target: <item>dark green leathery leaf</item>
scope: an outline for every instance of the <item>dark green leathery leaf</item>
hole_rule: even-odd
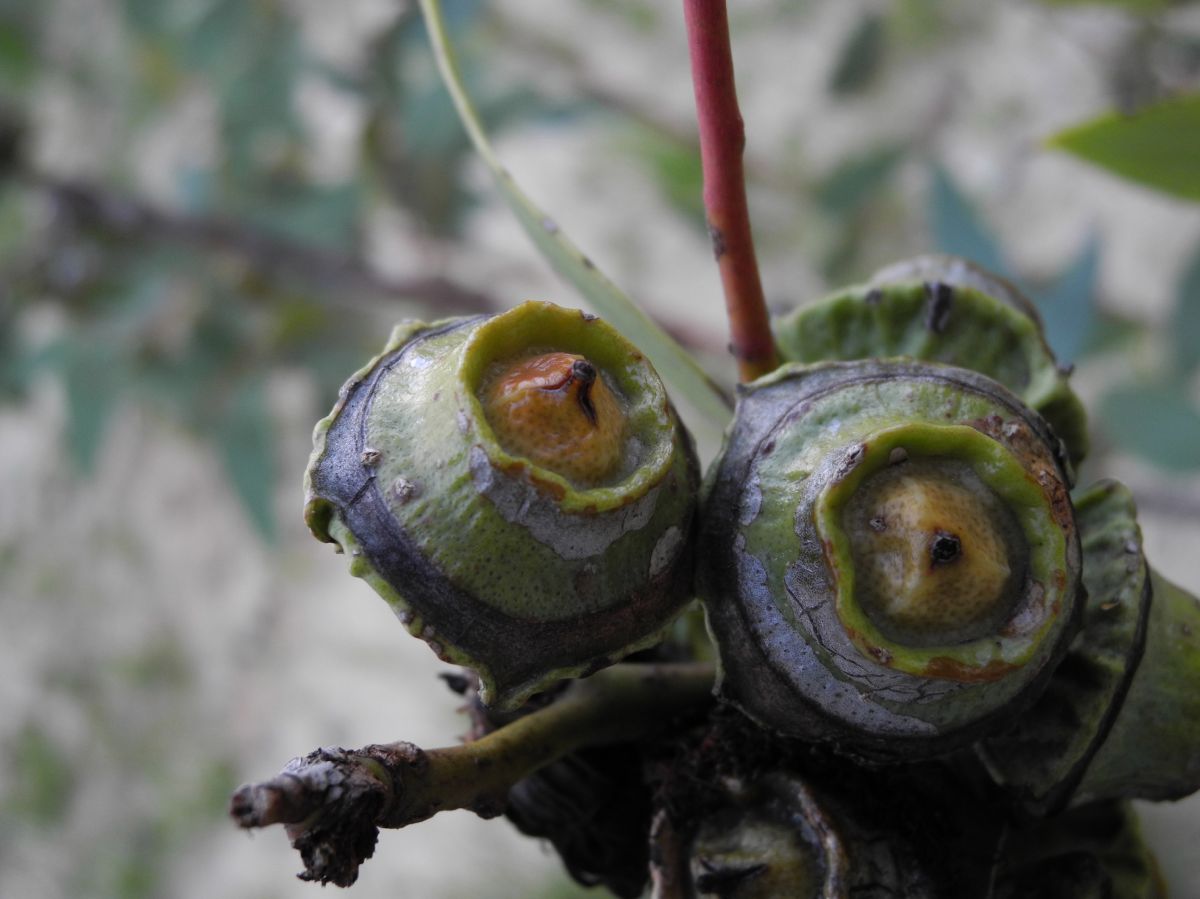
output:
[[[904,359],[785,367],[745,388],[722,451],[705,484],[698,554],[698,587],[720,653],[721,693],[765,726],[790,736],[830,742],[856,754],[887,759],[942,754],[1002,727],[1034,699],[1068,644],[1078,617],[1079,549],[1069,497],[1069,466],[1047,424],[998,383],[968,370]],[[994,582],[985,594],[959,595],[981,570]],[[995,521],[989,542],[976,539],[978,522]],[[872,558],[889,553],[896,563],[872,569]]]
[[[984,741],[979,752],[993,775],[1030,813],[1043,814],[1097,800],[1123,798],[1174,799],[1200,789],[1200,612],[1195,599],[1154,574],[1145,561],[1133,498],[1128,489],[1114,481],[1103,481],[1080,495],[1075,503],[1083,553],[1083,580],[1088,597],[1081,630],[1038,701],[1009,731]]]
[[[1068,384],[1068,373],[1059,367],[1043,336],[1040,320],[1030,301],[1008,282],[959,258],[940,256],[923,256],[887,267],[865,285],[849,287],[815,303],[800,308],[775,323],[774,330],[780,354],[785,361],[812,362],[905,356],[970,368],[1002,384],[1044,417],[1065,444],[1072,463],[1077,465],[1086,454],[1088,444],[1086,411]]]
[[[636,349],[594,316],[544,303],[528,303],[501,315],[398,325],[383,353],[349,381],[331,415],[316,426],[314,452],[306,477],[306,519],[317,538],[335,543],[352,556],[351,572],[365,578],[393,607],[404,624],[445,659],[477,670],[487,702],[508,707],[556,679],[584,674],[656,641],[689,597],[692,522],[698,476],[694,450],[653,369]],[[510,440],[496,437],[488,393],[497,376],[545,353],[587,360],[588,381],[613,393],[623,415],[621,459],[588,472],[586,482],[577,482],[578,470],[527,459]],[[594,420],[597,410],[580,395],[583,416]],[[534,399],[546,393],[526,378]]]

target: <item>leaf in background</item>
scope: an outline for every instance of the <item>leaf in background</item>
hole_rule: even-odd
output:
[[[1129,115],[1112,113],[1059,133],[1048,140],[1048,145],[1064,150],[1123,177],[1179,197],[1200,201],[1200,92],[1164,101]]]
[[[243,194],[231,204],[244,220],[268,231],[312,246],[349,251],[354,247],[356,228],[362,206],[362,191],[359,184],[353,181],[338,185],[324,186],[297,181],[264,185],[260,190]]]
[[[367,349],[347,341],[342,345],[329,345],[328,341],[323,345],[312,344],[304,348],[299,360],[312,378],[317,390],[316,402],[319,409],[323,410],[332,408],[340,390],[352,373],[361,368],[363,359],[368,357],[376,348]]]
[[[173,23],[177,18],[178,4],[172,0],[124,0],[123,5],[126,22],[137,32],[143,35],[155,37],[168,33],[173,30]]]
[[[27,819],[38,825],[47,827],[60,824],[68,809],[73,795],[76,779],[70,760],[61,748],[37,725],[30,723],[22,728],[5,748],[6,769],[10,772],[10,789],[6,793],[3,804],[6,814],[21,819]]]
[[[293,90],[299,82],[307,59],[296,24],[271,4],[241,4],[256,14],[237,35],[224,57],[214,49],[214,67],[208,73],[214,84],[219,106],[222,139],[225,150],[223,169],[232,176],[231,183],[225,185],[227,197],[236,198],[247,185],[262,177],[264,170],[285,156],[288,149],[297,150],[304,137],[294,101]]]
[[[1096,324],[1095,295],[1098,278],[1101,246],[1098,236],[1091,234],[1078,257],[1052,285],[1038,292],[1035,298],[1045,326],[1047,340],[1059,361],[1065,363],[1075,362],[1084,354],[1091,343]]]
[[[215,189],[214,171],[206,167],[196,166],[182,166],[177,172],[175,179],[175,197],[182,211],[195,216],[210,208]]]
[[[35,50],[37,42],[34,32],[27,22],[20,21],[6,10],[1,10],[0,15],[0,82],[10,88],[24,88],[31,82],[37,70],[38,60]]]
[[[406,153],[422,158],[435,160],[448,155],[457,155],[470,148],[469,140],[464,133],[453,104],[449,102],[443,87],[436,79],[429,82],[410,86],[406,92],[398,116],[398,123],[404,138],[404,146]]]
[[[448,41],[440,3],[435,0],[420,0],[439,68],[464,125],[477,151],[492,172],[498,188],[518,220],[545,258],[559,274],[571,283],[593,307],[647,355],[664,379],[708,419],[723,426],[730,416],[728,400],[689,353],[673,339],[591,263],[578,248],[563,235],[558,227],[517,185],[496,156],[462,84],[454,51]]]
[[[861,261],[863,249],[865,230],[861,216],[852,216],[834,233],[834,238],[829,246],[822,254],[819,261],[820,272],[827,283],[832,284],[852,283],[861,277],[862,271]]]
[[[932,175],[932,185],[928,201],[928,216],[934,242],[941,252],[966,258],[1002,277],[1017,280],[1004,258],[997,240],[987,229],[964,195],[941,166],[935,166]]]
[[[475,25],[484,6],[483,0],[458,0],[448,5],[448,9],[442,12],[447,32],[454,39]]]
[[[638,31],[645,32],[650,32],[659,24],[662,18],[662,7],[655,3],[645,2],[645,0],[588,0],[588,5],[609,13],[620,15],[629,26]]]
[[[843,162],[815,186],[813,197],[816,203],[825,211],[833,215],[847,215],[859,209],[881,189],[891,176],[906,154],[905,147],[896,145],[884,145]]]
[[[886,23],[882,13],[868,12],[861,17],[841,48],[835,65],[830,74],[828,85],[830,92],[839,95],[847,95],[859,92],[869,86],[879,73],[886,47]]]
[[[144,394],[157,402],[164,413],[177,418],[186,426],[199,434],[211,431],[211,406],[213,394],[219,389],[225,372],[231,370],[245,354],[246,340],[238,331],[236,323],[230,322],[225,303],[215,301],[202,311],[193,326],[185,346],[168,354],[153,354],[141,362],[139,386]]]
[[[473,146],[461,123],[455,107],[435,69],[428,78],[407,78],[398,97],[398,113],[395,117],[396,135],[381,148],[385,151],[378,163],[395,196],[435,234],[457,237],[465,213],[475,206],[477,191],[464,175],[465,166],[475,159]],[[561,118],[563,109],[530,90],[496,91],[495,80],[484,65],[468,65],[462,73],[466,91],[478,98],[476,108],[485,128],[491,133],[518,120]],[[431,53],[427,44],[399,50],[409,59]]]
[[[0,401],[22,396],[27,388],[32,371],[33,355],[26,346],[19,332],[16,311],[5,291],[4,287],[0,285]]]
[[[1157,12],[1181,0],[1040,0],[1044,5],[1053,6],[1109,6],[1121,8],[1128,12],[1143,14]]]
[[[91,473],[111,417],[117,406],[120,393],[127,379],[119,349],[101,335],[86,333],[63,344],[62,368],[66,388],[68,411],[66,434],[68,450],[78,469],[85,474]]]
[[[1189,376],[1200,364],[1200,247],[1196,248],[1177,285],[1175,308],[1171,324],[1171,332],[1174,342],[1174,362],[1178,371]]]
[[[1083,351],[1085,354],[1123,351],[1136,341],[1145,338],[1149,328],[1144,322],[1127,317],[1114,314],[1097,308],[1090,337]]]
[[[181,62],[190,69],[218,73],[221,68],[240,67],[258,44],[255,32],[255,19],[259,12],[256,8],[257,4],[247,3],[243,0],[215,0],[215,2],[197,3],[182,39],[179,54]]]
[[[698,146],[686,144],[667,135],[647,129],[638,129],[630,145],[630,152],[641,159],[649,170],[653,181],[671,207],[687,221],[706,233],[706,215],[702,199],[703,174]]]
[[[1107,395],[1101,403],[1102,425],[1116,445],[1165,469],[1179,471],[1200,469],[1200,414],[1190,400],[1183,386],[1177,383],[1161,383],[1153,385],[1125,385],[1117,388]]]
[[[276,470],[275,461],[275,434],[261,378],[251,378],[241,382],[234,387],[218,417],[214,433],[227,474],[252,521],[266,541],[274,543],[277,531],[273,505]]]

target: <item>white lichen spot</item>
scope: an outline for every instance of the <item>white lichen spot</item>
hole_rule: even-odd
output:
[[[403,504],[407,503],[419,496],[421,492],[420,486],[416,483],[404,477],[397,477],[392,485],[391,492],[393,497],[398,503]]]

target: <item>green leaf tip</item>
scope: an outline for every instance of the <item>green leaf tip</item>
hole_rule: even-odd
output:
[[[1133,114],[1109,113],[1058,133],[1046,141],[1048,147],[1064,150],[1122,177],[1180,198],[1200,202],[1200,98],[1200,92],[1175,97],[1144,108]]]

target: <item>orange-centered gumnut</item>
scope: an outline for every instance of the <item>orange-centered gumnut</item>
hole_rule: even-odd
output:
[[[930,466],[906,471],[907,465],[881,473],[863,484],[850,504],[845,524],[854,560],[855,592],[866,611],[881,629],[908,645],[937,645],[974,639],[1005,620],[1019,591],[1013,580],[1021,563],[1012,557],[1017,526],[985,484],[956,472],[952,478]]]
[[[582,356],[555,351],[502,364],[485,382],[481,397],[486,417],[503,448],[584,487],[594,486],[615,474],[623,457],[625,414],[616,397],[596,367]]]

